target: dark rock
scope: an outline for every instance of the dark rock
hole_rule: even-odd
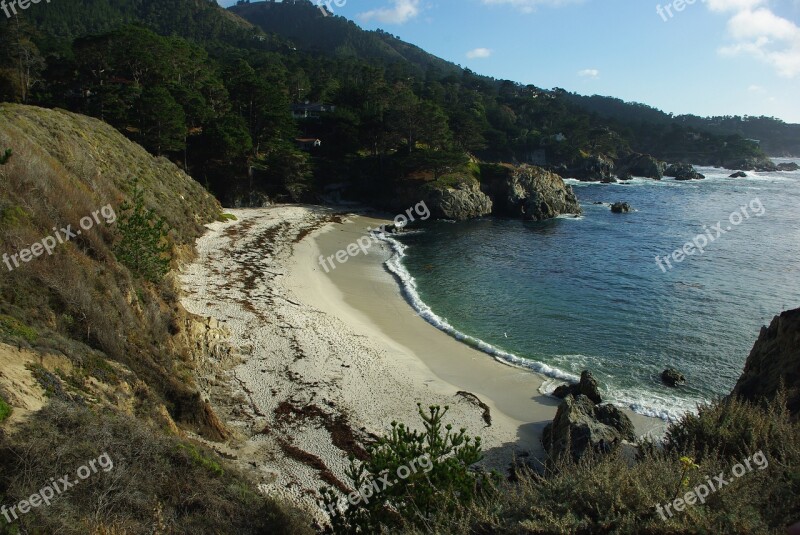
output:
[[[602,155],[590,155],[580,159],[570,168],[566,172],[566,176],[583,181],[608,181],[614,178],[614,161],[607,157]]]
[[[558,456],[569,451],[575,460],[579,459],[590,450],[603,453],[612,450],[624,440],[635,440],[632,424],[627,416],[613,406],[597,406],[586,396],[580,395],[576,397],[569,396],[560,404],[553,422],[545,427],[542,438],[542,442],[545,448],[551,455]]]
[[[621,173],[617,175],[617,179],[624,181],[629,181],[633,179],[633,175],[629,172],[624,172],[626,173]]]
[[[611,211],[614,213],[628,213],[633,210],[629,203],[625,202],[616,202],[611,207]]]
[[[788,408],[795,417],[800,416],[800,308],[784,312],[774,318],[768,327],[763,327],[746,361],[743,373],[733,390],[732,395],[754,402],[763,399],[773,399],[781,386],[785,385]]]
[[[729,178],[744,178],[748,176],[745,172],[741,171],[737,171],[739,172],[734,173],[729,176]]]
[[[581,395],[585,396],[595,403],[601,403],[602,401],[599,390],[599,383],[589,371],[585,370],[581,373],[580,382],[559,386],[553,391],[553,396],[563,399],[570,395],[574,397]]]
[[[756,158],[752,157],[750,158],[744,158],[728,160],[723,162],[723,167],[729,169],[736,169],[746,171],[752,171],[773,172],[779,169],[772,161],[765,157]]]
[[[492,200],[481,191],[479,183],[472,179],[465,178],[454,187],[440,187],[429,190],[425,196],[425,201],[433,217],[439,219],[450,219],[458,221],[479,217],[490,214],[493,206]],[[416,203],[402,205],[405,206],[412,206]]]
[[[780,171],[790,171],[788,172],[796,171],[800,170],[800,165],[794,162],[789,162],[787,163],[783,163],[777,164],[777,170]]]
[[[677,180],[682,181],[704,179],[705,176],[697,172],[693,166],[689,164],[679,163],[681,164],[672,164],[664,171],[664,176],[673,177]]]
[[[562,214],[581,214],[582,210],[572,187],[566,185],[560,176],[535,166],[523,165],[508,171],[505,176],[496,177],[485,186],[487,193],[492,197],[495,215],[510,217],[521,217],[525,220],[538,221],[552,218]]]
[[[661,375],[661,378],[664,384],[671,387],[676,387],[685,384],[685,376],[676,370],[671,368],[663,371]]]
[[[658,160],[652,156],[638,153],[632,153],[616,161],[617,174],[620,176],[627,174],[659,180],[663,178],[666,167],[666,163]]]

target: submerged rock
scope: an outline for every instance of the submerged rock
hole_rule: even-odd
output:
[[[676,370],[671,368],[670,368],[663,371],[661,375],[662,382],[668,386],[672,387],[676,387],[685,384],[685,376]]]
[[[780,171],[796,171],[800,170],[800,165],[794,162],[789,162],[787,163],[781,163],[777,165],[777,170]]]
[[[737,172],[730,175],[729,178],[744,178],[748,176],[745,172],[741,171],[737,171]]]

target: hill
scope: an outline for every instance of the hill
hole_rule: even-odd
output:
[[[204,230],[204,224],[222,216],[219,204],[198,183],[164,158],[155,158],[102,121],[62,111],[6,104],[0,106],[0,152],[9,156],[0,169],[0,245],[4,260],[0,274],[0,402],[4,423],[0,431],[0,503],[7,505],[29,498],[31,480],[40,486],[56,475],[67,474],[104,452],[110,456],[115,468],[97,474],[47,508],[38,509],[10,527],[0,516],[0,533],[36,532],[45,533],[149,533],[158,516],[181,525],[179,532],[232,529],[250,534],[293,524],[281,506],[259,497],[253,483],[189,435],[213,442],[230,436],[203,397],[196,381],[196,366],[210,350],[206,319],[191,316],[180,306],[174,276],[154,277],[140,271],[142,260],[159,254],[173,270],[193,255],[193,242]],[[156,235],[156,244],[134,215],[147,221],[163,220],[165,228]],[[193,507],[185,507],[184,497],[191,491]]]

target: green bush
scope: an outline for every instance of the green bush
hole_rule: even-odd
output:
[[[328,512],[333,513],[328,531],[334,533],[373,533],[385,529],[396,529],[405,525],[423,526],[435,513],[454,509],[469,503],[485,488],[490,487],[491,477],[470,471],[470,466],[482,459],[480,438],[471,439],[464,428],[454,433],[450,424],[444,425],[443,421],[448,409],[432,405],[427,413],[418,405],[419,414],[424,424],[425,431],[411,430],[402,424],[392,422],[392,433],[368,447],[368,459],[363,463],[351,458],[347,475],[353,488],[361,491],[349,495],[349,506],[343,511],[339,510],[337,495],[331,488],[322,489],[323,504]]]
[[[7,419],[11,415],[12,409],[2,397],[0,397],[0,423]]]
[[[2,155],[0,155],[0,165],[5,165],[8,161],[12,155],[12,150],[10,149],[6,149]]]
[[[30,344],[32,344],[38,339],[38,334],[36,330],[24,324],[15,318],[7,315],[0,315],[0,336],[7,338],[23,339]]]
[[[157,282],[163,278],[169,270],[170,259],[169,255],[170,247],[166,240],[167,230],[165,221],[145,206],[143,191],[134,182],[134,189],[132,201],[123,203],[117,227],[121,238],[115,249],[116,258],[133,272],[150,281]]]

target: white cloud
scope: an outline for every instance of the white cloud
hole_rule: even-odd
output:
[[[390,0],[393,6],[371,10],[357,15],[362,21],[367,22],[373,19],[386,24],[402,24],[416,17],[420,12],[420,0]]]
[[[536,7],[540,6],[559,7],[563,5],[579,3],[583,2],[585,0],[482,0],[483,3],[489,5],[509,5],[518,9],[525,13],[530,13],[534,11]]]
[[[759,7],[767,2],[764,0],[708,0],[710,10],[722,12],[734,12],[728,22],[728,31],[733,42],[719,49],[720,54],[728,57],[747,55],[772,66],[780,76],[791,78],[800,75],[800,28],[793,22],[777,15],[767,7]]]
[[[600,71],[596,69],[585,69],[578,71],[577,75],[581,77],[595,79],[599,77],[600,73]]]
[[[481,58],[487,58],[491,56],[492,52],[490,49],[484,48],[476,48],[466,53],[466,57],[470,59]]]
[[[749,92],[762,94],[766,92],[766,90],[764,87],[757,85],[749,85],[748,90]]]

